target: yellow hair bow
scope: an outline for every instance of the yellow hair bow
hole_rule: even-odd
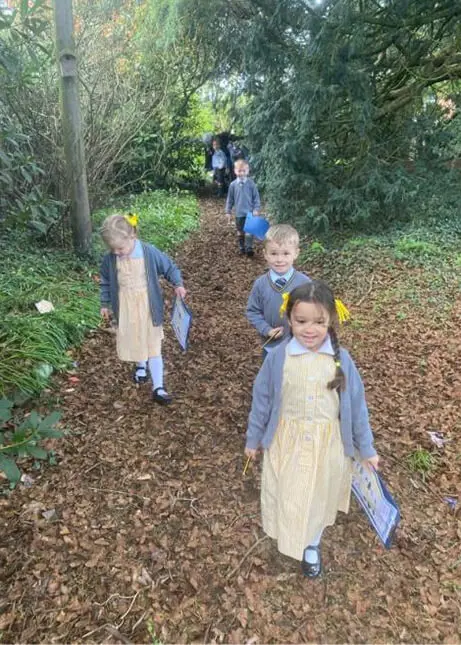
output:
[[[282,294],[282,303],[280,307],[279,312],[280,317],[283,317],[286,312],[287,308],[288,302],[290,295],[290,294],[286,292]]]
[[[136,228],[138,224],[138,215],[134,213],[129,213],[128,215],[124,215],[125,220],[133,227]]]
[[[349,311],[344,304],[340,299],[335,299],[335,305],[336,311],[338,318],[340,324],[350,319],[351,316]]]

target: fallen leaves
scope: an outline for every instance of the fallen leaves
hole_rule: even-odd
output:
[[[311,583],[300,577],[298,564],[282,556],[261,531],[259,504],[260,465],[256,464],[242,478],[244,433],[254,377],[260,364],[260,344],[243,317],[246,294],[264,266],[261,256],[253,261],[237,256],[234,232],[220,225],[220,203],[205,200],[203,228],[184,245],[179,257],[194,314],[190,351],[183,355],[168,329],[165,346],[166,382],[178,398],[169,410],[152,405],[149,386],[139,387],[131,382],[131,366],[117,362],[113,336],[102,330],[89,336],[78,356],[78,376],[63,377],[61,396],[70,433],[56,447],[60,466],[33,475],[33,487],[19,486],[9,498],[1,499],[2,529],[0,547],[0,626],[5,642],[151,642],[148,624],[162,642],[257,643],[274,642],[418,642],[459,643],[460,599],[459,507],[453,512],[442,498],[460,499],[459,436],[459,405],[453,394],[459,391],[459,312],[439,331],[429,330],[409,316],[392,335],[385,319],[375,318],[368,297],[359,312],[369,327],[345,328],[345,342],[359,363],[366,383],[378,448],[383,455],[384,476],[401,507],[403,519],[393,550],[383,551],[356,505],[327,532],[323,541],[324,579]],[[427,485],[404,467],[406,454],[417,445],[439,450],[438,468]],[[434,447],[428,432],[439,432],[446,440],[443,447]],[[373,288],[385,290],[387,277],[377,273]],[[364,295],[345,292],[344,299],[352,304]],[[402,333],[405,340],[405,361],[402,356]]]

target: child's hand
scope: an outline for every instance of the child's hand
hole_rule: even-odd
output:
[[[103,319],[107,321],[110,320],[111,314],[110,310],[108,308],[104,307],[103,306],[100,310],[100,314]]]
[[[246,457],[250,458],[251,460],[255,460],[257,455],[258,450],[257,449],[245,448],[245,449],[244,453]]]
[[[380,469],[379,468],[379,463],[380,459],[378,455],[369,458],[365,460],[364,461],[365,464],[372,467],[376,470]]]
[[[228,225],[232,225],[232,217],[231,213],[226,213],[227,223]]]
[[[185,299],[187,293],[185,288],[183,286],[179,286],[175,288],[175,294],[182,299]]]
[[[284,328],[285,327],[281,326],[276,328],[271,328],[268,333],[267,336],[273,339],[275,339],[283,335],[284,331]]]

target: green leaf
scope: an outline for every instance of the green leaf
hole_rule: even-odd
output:
[[[34,445],[30,445],[28,446],[27,447],[27,453],[35,458],[40,459],[47,459],[48,455],[48,452],[44,449],[38,446]]]
[[[38,427],[38,431],[45,436],[62,436],[60,435],[45,435],[44,432],[51,428],[58,423],[61,417],[61,413],[57,411],[54,411],[42,420]]]
[[[4,423],[10,419],[12,415],[11,410],[13,406],[13,402],[7,399],[0,399],[0,423]]]
[[[5,474],[9,481],[13,483],[17,483],[20,480],[21,474],[14,460],[3,455],[0,455],[0,468]]]
[[[52,428],[45,428],[42,430],[38,429],[38,432],[41,438],[59,438],[63,436],[63,432],[56,430]]]
[[[37,412],[34,409],[30,414],[28,418],[29,420],[30,426],[34,428],[38,428],[37,427],[41,421],[41,419]]]

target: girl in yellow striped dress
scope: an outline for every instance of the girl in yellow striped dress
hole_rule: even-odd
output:
[[[263,530],[276,541],[280,552],[301,561],[304,576],[315,578],[322,572],[320,541],[324,528],[335,523],[338,510],[348,513],[351,488],[351,459],[357,450],[362,460],[377,468],[379,459],[374,447],[362,381],[356,367],[347,351],[339,346],[336,330],[338,319],[336,301],[329,287],[323,281],[315,280],[294,289],[287,297],[285,304],[292,335],[266,358],[254,384],[252,408],[249,419],[245,454],[253,460],[261,447],[264,451],[261,496]]]

